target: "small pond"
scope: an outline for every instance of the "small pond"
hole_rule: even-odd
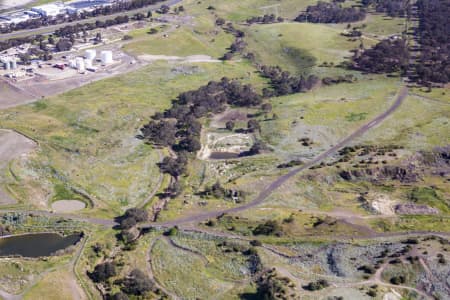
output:
[[[75,245],[81,238],[83,234],[72,234],[64,237],[56,233],[39,233],[35,234],[28,234],[4,237],[5,238],[0,238],[0,256],[12,256],[14,255],[26,257],[34,257],[49,256],[58,250],[64,249],[72,245]]]

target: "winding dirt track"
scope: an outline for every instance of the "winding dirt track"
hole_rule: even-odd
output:
[[[403,102],[408,95],[408,91],[407,87],[403,87],[398,94],[396,99],[392,105],[385,111],[358,129],[347,137],[331,148],[298,168],[292,170],[286,174],[279,177],[265,188],[254,200],[244,205],[228,209],[203,213],[196,215],[169,221],[144,224],[140,227],[145,228],[159,226],[164,227],[181,225],[186,223],[197,222],[207,219],[216,217],[223,214],[241,212],[259,205],[274,191],[292,177],[301,172],[313,166],[334,154],[341,148],[347,145],[358,137],[362,135],[373,127],[379,124],[396,110]]]

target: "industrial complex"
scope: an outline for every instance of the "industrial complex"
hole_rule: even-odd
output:
[[[20,10],[6,13],[0,16],[0,27],[5,26],[12,23],[18,23],[37,18],[49,18],[56,17],[60,15],[66,15],[75,14],[83,12],[88,12],[100,7],[108,6],[114,4],[117,0],[80,0],[82,1],[75,0],[77,1],[65,2],[56,2],[32,7],[27,10]]]

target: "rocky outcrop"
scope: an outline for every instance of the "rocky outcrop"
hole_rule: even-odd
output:
[[[344,170],[339,173],[339,176],[345,180],[350,181],[352,180],[365,179],[380,181],[387,180],[397,180],[403,183],[417,182],[418,178],[418,174],[416,174],[414,170],[414,166],[410,165],[412,166],[407,167],[395,166],[386,166],[373,168],[369,168],[348,170]]]
[[[394,209],[397,214],[416,215],[430,215],[439,214],[439,210],[435,208],[431,207],[427,205],[422,205],[410,203],[401,203],[403,204],[399,204],[395,205]]]

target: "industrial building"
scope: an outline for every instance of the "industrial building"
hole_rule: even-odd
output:
[[[48,17],[55,17],[59,15],[66,14],[72,14],[79,13],[85,11],[91,11],[97,8],[112,5],[114,2],[114,0],[82,0],[65,3],[63,2],[56,2],[32,7],[31,10],[25,11],[26,10],[17,11],[0,15],[0,26],[5,25],[12,23],[19,23],[33,18]]]
[[[27,21],[28,19],[32,18],[30,15],[24,12],[15,12],[13,13],[0,16],[0,24],[20,23],[21,22]]]
[[[0,56],[0,61],[2,64],[4,69],[7,70],[13,70],[17,69],[17,59],[14,57],[2,56],[1,58]]]
[[[67,8],[69,13],[73,12],[90,11],[91,11],[99,7],[107,6],[112,4],[114,2],[111,0],[83,0],[79,1],[75,1],[67,3],[66,2]]]
[[[50,3],[52,4],[48,4],[32,7],[31,10],[40,14],[41,16],[46,17],[54,17],[60,14],[65,14],[67,11],[65,5],[61,3]]]

